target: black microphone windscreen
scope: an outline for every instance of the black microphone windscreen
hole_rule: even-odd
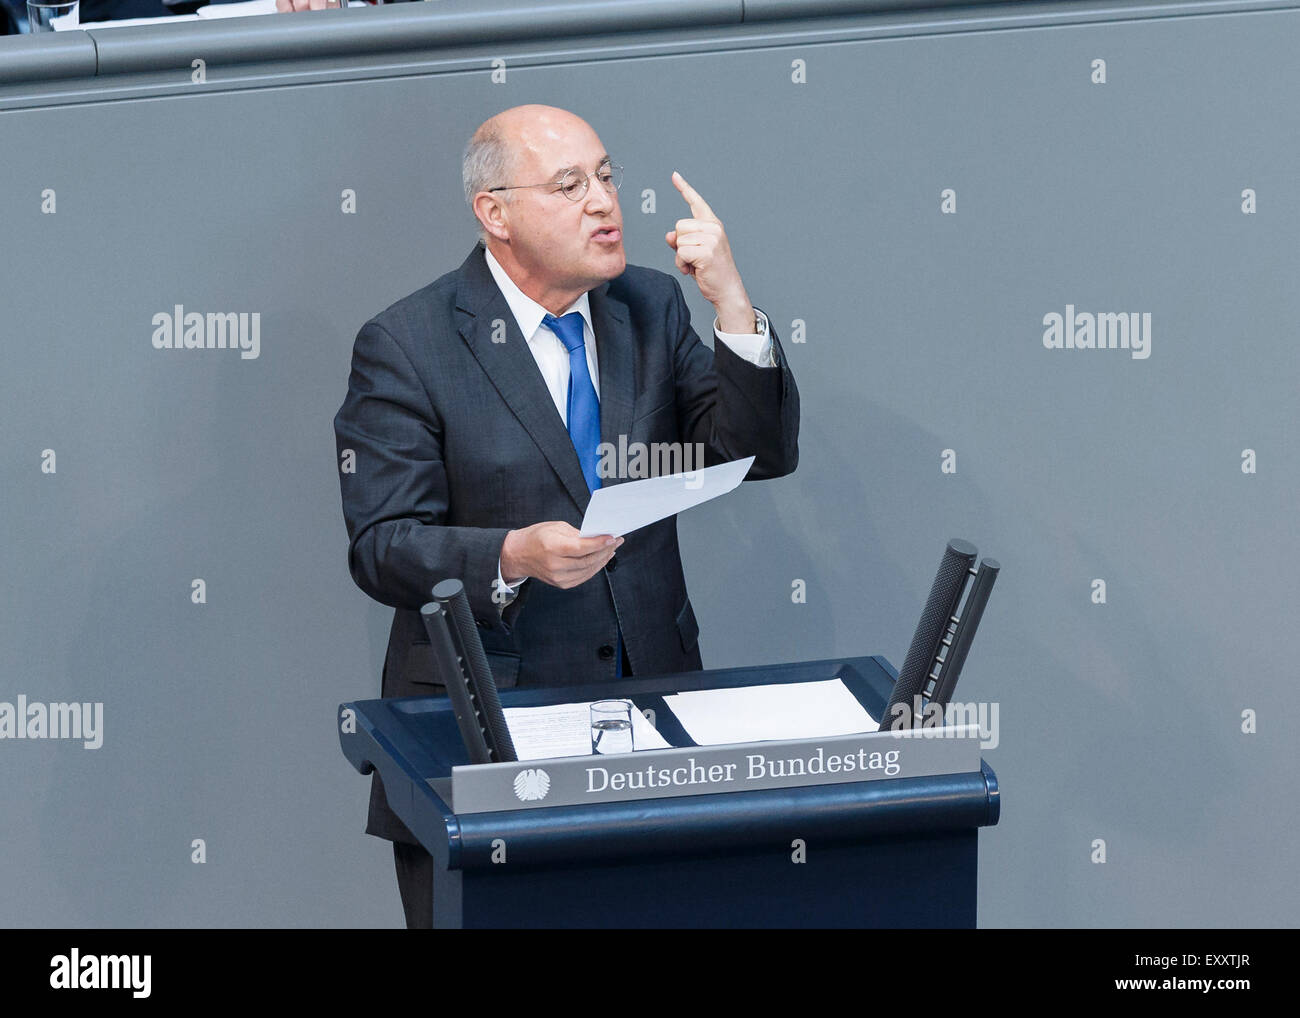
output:
[[[921,718],[912,716],[916,697],[924,691],[937,653],[948,626],[957,609],[972,565],[978,553],[974,545],[959,539],[949,541],[888,705],[881,719],[881,729],[919,726]],[[894,711],[898,704],[908,704],[908,712]]]

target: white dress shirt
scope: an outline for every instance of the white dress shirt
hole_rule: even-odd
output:
[[[561,340],[542,322],[548,311],[521,291],[490,252],[485,249],[486,262],[514,317],[521,333],[525,338],[566,430],[570,356]],[[762,312],[754,309],[758,333],[738,334],[720,332],[716,315],[713,325],[715,337],[744,359],[760,367],[775,367],[767,319]],[[589,373],[599,399],[600,386],[596,347],[588,293],[583,293],[564,313],[579,312],[583,317],[585,349]],[[494,598],[500,611],[511,601],[526,578],[508,584],[501,575],[499,562],[496,585],[499,592]]]

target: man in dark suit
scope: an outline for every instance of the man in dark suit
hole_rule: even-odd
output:
[[[585,120],[553,107],[527,106],[504,111],[481,125],[465,151],[465,191],[483,238],[458,269],[392,306],[364,325],[355,342],[348,394],[334,421],[341,472],[351,575],[366,594],[396,609],[381,679],[383,697],[440,695],[419,610],[441,578],[462,579],[494,675],[500,687],[612,682],[621,677],[701,669],[696,619],[686,591],[673,517],[618,538],[578,536],[593,489],[629,479],[600,471],[601,449],[672,444],[693,467],[756,456],[746,480],[783,476],[796,467],[799,402],[795,382],[767,318],[750,304],[719,219],[678,173],[673,180],[691,210],[665,237],[681,273],[692,276],[717,313],[715,353],[699,341],[677,280],[661,271],[626,265],[617,192],[622,176]],[[388,806],[377,772],[373,781],[367,832],[392,841],[408,926],[430,925],[432,861]]]

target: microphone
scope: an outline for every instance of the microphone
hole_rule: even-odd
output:
[[[994,583],[1000,570],[1000,565],[996,560],[985,558],[980,564],[947,655],[940,663],[941,669],[936,685],[930,696],[930,702],[944,707],[949,702]]]
[[[1000,567],[996,560],[984,559],[977,574],[972,566],[979,552],[974,545],[961,539],[952,539],[948,543],[903,665],[880,723],[880,731],[921,727],[923,708],[917,711],[918,698],[941,707],[949,702]],[[971,575],[976,578],[963,615],[958,616],[958,608]]]
[[[421,607],[421,616],[429,637],[437,675],[442,677],[451,701],[459,730],[472,763],[515,761],[517,756],[500,703],[498,692],[460,579],[445,579],[432,589],[433,601]]]

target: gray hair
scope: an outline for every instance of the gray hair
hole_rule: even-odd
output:
[[[507,186],[514,166],[514,156],[507,138],[489,121],[478,129],[467,144],[463,158],[463,183],[466,200],[473,215],[473,200],[478,193],[499,186]],[[475,216],[480,240],[486,243],[487,233]],[[510,201],[510,191],[501,192],[505,201]]]

